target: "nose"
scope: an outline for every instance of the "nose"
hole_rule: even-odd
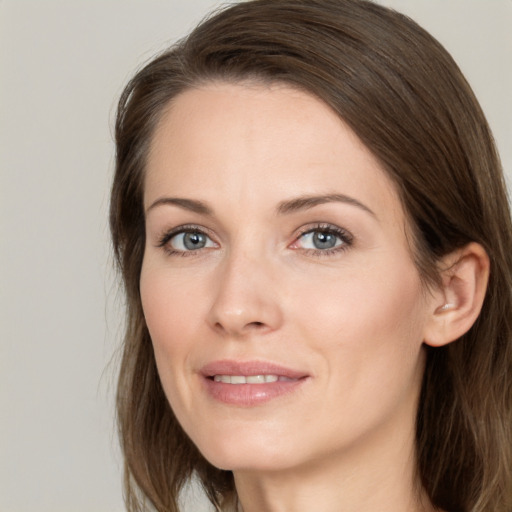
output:
[[[213,329],[224,335],[238,338],[245,337],[251,334],[263,334],[277,330],[281,325],[283,318],[277,286],[279,282],[276,277],[271,264],[263,258],[249,257],[245,255],[231,254],[218,268],[213,282],[214,290],[213,299],[208,320]]]

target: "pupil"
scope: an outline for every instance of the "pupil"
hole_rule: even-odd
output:
[[[187,249],[192,250],[203,248],[205,246],[206,240],[204,235],[200,233],[185,233],[183,240],[184,245]]]
[[[318,249],[329,249],[334,247],[336,243],[336,238],[333,234],[324,232],[315,232],[313,236],[313,242],[314,246]]]

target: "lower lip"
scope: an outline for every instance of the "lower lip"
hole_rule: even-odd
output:
[[[250,407],[266,403],[272,400],[296,391],[307,379],[303,378],[291,381],[278,381],[270,383],[260,384],[231,384],[220,382],[216,382],[212,379],[208,378],[204,378],[205,385],[208,392],[211,397],[218,401],[226,404],[244,407]]]

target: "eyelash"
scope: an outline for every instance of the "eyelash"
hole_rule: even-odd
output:
[[[330,256],[337,253],[343,252],[350,248],[353,244],[353,235],[344,229],[334,225],[322,223],[311,225],[304,228],[300,231],[292,245],[296,244],[301,238],[308,234],[316,232],[333,235],[337,237],[341,240],[341,244],[329,249],[305,249],[308,253],[308,255],[312,255],[318,257],[323,257]]]
[[[309,234],[316,232],[333,235],[341,240],[341,244],[329,249],[303,249],[310,255],[318,257],[323,257],[328,256],[345,251],[353,244],[353,236],[346,230],[330,224],[320,223],[314,225],[310,225],[301,229],[290,246],[297,244],[300,239]],[[192,233],[202,234],[211,240],[212,238],[204,228],[194,225],[182,225],[165,232],[160,236],[156,247],[162,248],[168,256],[178,256],[185,257],[196,256],[202,251],[201,249],[184,251],[174,249],[168,244],[172,239],[179,234]]]
[[[201,249],[185,251],[177,250],[172,248],[169,243],[174,237],[180,234],[193,233],[201,234],[211,239],[212,239],[207,230],[195,225],[182,225],[165,232],[160,237],[157,246],[161,248],[170,256],[178,256],[185,257],[196,256],[196,253],[202,252]]]

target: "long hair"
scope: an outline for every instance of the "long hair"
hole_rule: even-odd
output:
[[[125,493],[130,512],[141,511],[148,501],[160,512],[177,511],[180,488],[196,474],[210,499],[219,509],[236,499],[232,472],[216,469],[205,460],[180,427],[164,395],[156,368],[151,342],[142,311],[139,284],[145,241],[145,229],[142,196],[145,164],[154,129],[167,104],[182,91],[213,81],[237,83],[249,80],[286,83],[310,93],[330,106],[379,160],[395,184],[414,233],[415,263],[426,284],[438,281],[437,264],[440,258],[474,240],[484,247],[490,259],[490,279],[481,314],[470,330],[457,341],[441,348],[427,348],[427,359],[417,417],[416,448],[419,478],[433,505],[451,512],[504,512],[512,510],[512,228],[505,186],[499,160],[488,124],[472,91],[451,56],[434,38],[405,16],[365,0],[253,0],[233,5],[204,20],[189,36],[149,62],[128,84],[119,101],[115,132],[117,148],[115,176],[112,189],[110,219],[114,250],[127,296],[127,325],[118,386],[117,405],[120,437],[125,459]]]

